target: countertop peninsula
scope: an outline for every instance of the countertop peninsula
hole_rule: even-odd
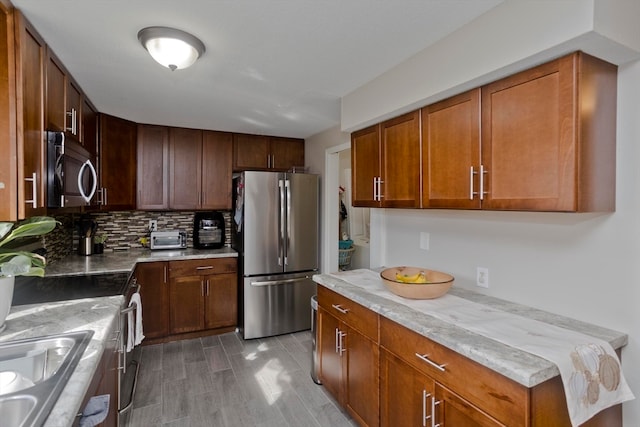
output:
[[[470,331],[458,325],[441,320],[426,312],[422,312],[393,300],[394,295],[387,291],[388,297],[384,297],[384,287],[381,281],[366,287],[357,286],[341,279],[340,275],[320,274],[312,276],[315,282],[379,314],[452,350],[527,387],[533,387],[560,374],[557,366],[549,360]],[[449,294],[499,310],[594,337],[607,342],[616,350],[626,345],[628,341],[627,334],[496,298],[454,286],[450,289]]]

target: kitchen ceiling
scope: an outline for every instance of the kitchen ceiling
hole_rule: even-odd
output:
[[[501,0],[85,0],[12,0],[48,43],[80,85],[99,111],[142,123],[305,138],[338,124],[340,120],[340,98],[499,4]],[[137,40],[137,31],[148,26],[169,26],[190,32],[204,42],[207,52],[190,68],[173,72],[156,63]]]

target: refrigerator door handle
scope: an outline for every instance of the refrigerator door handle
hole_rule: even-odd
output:
[[[289,241],[291,234],[291,226],[290,222],[291,214],[291,191],[290,180],[286,178],[285,182],[286,196],[286,235],[283,239],[284,251],[284,264],[288,266]]]
[[[275,285],[286,284],[296,282],[298,282],[305,279],[309,279],[312,277],[308,275],[307,275],[299,277],[290,279],[279,280],[263,281],[259,281],[251,282],[251,286],[259,287],[260,286],[270,286]]]
[[[284,250],[284,242],[285,220],[285,197],[284,180],[278,180],[279,193],[279,228],[278,251],[278,265],[283,267],[283,257],[286,264],[286,260]]]

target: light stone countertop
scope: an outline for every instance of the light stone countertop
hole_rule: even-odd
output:
[[[119,315],[124,300],[122,296],[81,299],[49,303],[17,306],[13,307],[6,321],[7,328],[0,334],[0,342],[85,330],[93,330],[94,334],[82,357],[45,422],[44,427],[66,427],[72,425],[76,416],[81,410],[80,406],[87,391],[112,331],[118,327]]]
[[[149,262],[194,259],[202,259],[228,257],[238,257],[237,252],[229,247],[224,247],[219,249],[202,250],[191,248],[180,250],[162,250],[136,249],[112,251],[106,251],[102,254],[96,254],[89,256],[73,254],[47,265],[45,269],[45,277],[52,277],[117,273],[132,273],[136,264],[142,262]]]
[[[367,289],[351,284],[332,275],[321,274],[312,276],[315,282],[346,297],[375,312],[452,350],[527,387],[533,387],[560,374],[557,366],[552,362],[540,357],[467,330],[455,324],[443,321],[426,313],[371,293]],[[627,345],[628,335],[615,331],[529,307],[488,296],[454,286],[450,289],[449,294],[510,313],[578,332],[609,342],[615,350]]]

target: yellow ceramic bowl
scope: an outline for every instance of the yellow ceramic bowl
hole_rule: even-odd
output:
[[[443,272],[416,267],[411,267],[401,266],[384,269],[380,274],[386,287],[393,293],[406,298],[415,299],[430,299],[437,298],[448,292],[454,281],[454,277],[449,274]],[[401,281],[396,278],[398,273],[403,276],[411,277],[419,274],[423,271],[428,283],[408,283]]]

